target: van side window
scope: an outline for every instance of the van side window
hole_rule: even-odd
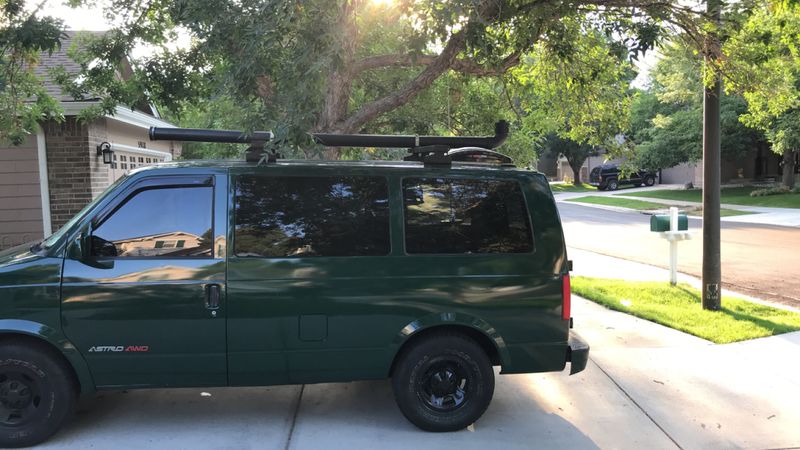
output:
[[[211,257],[213,187],[172,187],[142,190],[130,197],[106,220],[93,230],[91,238],[92,255],[102,257]]]
[[[371,256],[388,254],[390,250],[388,187],[386,179],[379,177],[349,176],[309,177],[280,177],[249,175],[240,175],[236,181],[234,247],[235,256],[243,257]]]
[[[515,181],[446,179],[442,178],[406,178],[403,182],[405,233],[406,252],[413,254],[518,253],[528,253],[534,251],[528,213],[519,184]]]

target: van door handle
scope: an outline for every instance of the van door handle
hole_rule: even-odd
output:
[[[205,292],[206,290],[205,301],[205,305],[207,309],[212,310],[216,310],[219,308],[220,296],[220,285],[216,284],[210,284],[206,285]]]

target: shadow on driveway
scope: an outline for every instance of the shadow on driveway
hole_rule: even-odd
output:
[[[340,449],[369,448],[416,450],[433,448],[483,449],[499,448],[508,449],[549,448],[568,449],[629,448],[675,448],[671,443],[596,366],[590,364],[586,371],[574,377],[561,373],[497,376],[494,400],[482,418],[470,429],[452,433],[430,433],[419,430],[406,421],[396,406],[388,380],[299,386],[283,386],[263,388],[165,389],[102,393],[83,403],[75,417],[62,431],[45,444],[43,448],[179,448]]]

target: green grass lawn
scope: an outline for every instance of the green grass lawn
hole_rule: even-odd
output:
[[[757,213],[750,211],[744,211],[722,208],[720,210],[721,217],[725,217],[736,216],[744,215],[757,214]],[[698,215],[702,217],[702,210],[700,210]]]
[[[752,187],[736,187],[734,188],[726,188],[721,190],[721,202],[731,204],[754,206],[794,208],[800,208],[800,194],[787,194],[756,197],[749,197],[750,192],[760,188]],[[702,189],[692,189],[690,190],[654,190],[615,194],[648,198],[656,198],[681,201],[702,202]]]
[[[727,343],[785,333],[800,330],[800,314],[735,298],[723,296],[721,311],[707,311],[702,309],[700,292],[686,284],[672,286],[667,282],[646,282],[584,277],[574,277],[571,284],[574,293],[614,310],[621,311],[651,321],[718,343]]]
[[[550,187],[553,193],[570,192],[588,192],[597,191],[596,187],[592,186],[583,182],[580,186],[576,186],[571,183],[554,182],[550,183]]]
[[[565,201],[574,202],[595,204],[642,210],[646,210],[664,208],[667,206],[657,203],[631,199],[618,198],[606,196],[587,196],[572,199],[568,199]]]

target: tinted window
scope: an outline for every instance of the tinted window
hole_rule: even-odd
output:
[[[96,256],[138,257],[165,256],[183,257],[190,256],[211,256],[212,214],[213,187],[186,187],[184,188],[160,188],[141,191],[128,198],[123,205],[92,232],[92,253]]]
[[[519,184],[513,181],[464,180],[435,178],[437,179],[405,179],[403,183],[405,210],[405,240],[407,253],[449,254],[478,253],[524,253],[533,251],[533,247],[528,215]]]
[[[389,232],[388,188],[386,179],[375,177],[271,177],[246,175],[238,177],[236,184],[234,252],[238,256],[279,257],[386,255],[390,251]]]

